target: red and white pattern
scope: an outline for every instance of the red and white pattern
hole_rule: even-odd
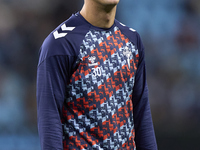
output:
[[[64,133],[63,139],[64,149],[87,149],[94,149],[99,150],[110,149],[135,149],[135,144],[134,139],[135,135],[134,130],[133,109],[132,98],[132,92],[134,84],[135,75],[139,59],[138,51],[132,43],[121,32],[117,26],[111,31],[98,31],[91,29],[86,35],[80,50],[80,54],[77,61],[77,68],[72,75],[70,82],[67,86],[67,95],[65,103],[63,107],[63,118],[62,118]]]

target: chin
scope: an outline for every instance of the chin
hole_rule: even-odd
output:
[[[109,5],[117,5],[118,4],[120,0],[96,0],[94,1],[98,1],[102,3],[102,4]]]

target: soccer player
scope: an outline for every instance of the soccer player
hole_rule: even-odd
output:
[[[115,19],[116,9],[119,0],[85,0],[81,11],[73,15],[54,30],[45,40],[41,48],[37,72],[37,98],[38,120],[38,128],[41,146],[42,150],[105,150],[136,150],[156,150],[157,148],[152,121],[148,96],[144,56],[144,49],[139,34],[134,30],[122,24]]]

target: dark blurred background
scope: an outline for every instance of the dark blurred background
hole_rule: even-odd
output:
[[[121,0],[118,7],[117,18],[118,20],[139,32],[145,46],[146,52],[147,77],[148,81],[150,102],[157,140],[159,150],[200,150],[200,143],[200,71],[200,0],[175,0],[171,1],[167,0]],[[36,91],[36,73],[39,49],[45,37],[56,27],[74,13],[80,10],[84,0],[0,0],[0,150],[40,150],[37,128]]]

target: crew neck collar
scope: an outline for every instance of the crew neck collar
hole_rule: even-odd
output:
[[[92,29],[103,31],[108,31],[112,30],[115,26],[115,20],[114,23],[110,28],[103,28],[95,26],[88,22],[80,13],[81,12],[77,12],[76,14],[75,12],[75,16],[79,17],[80,18],[86,23],[90,25]]]

